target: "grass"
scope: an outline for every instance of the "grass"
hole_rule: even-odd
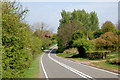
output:
[[[116,59],[115,58],[117,59],[118,58],[118,54],[120,54],[120,51],[119,53],[115,52],[108,54],[106,59],[98,59],[90,60],[87,58],[79,58],[81,57],[76,58],[72,58],[72,57],[68,59],[73,60],[83,62],[90,62],[91,65],[95,66],[96,67],[97,67],[108,70],[115,72],[118,72],[118,65],[114,64],[111,64],[105,61],[102,60]],[[66,57],[75,55],[77,54],[70,54],[72,53],[67,54],[61,53],[57,53],[57,55],[61,57],[65,57],[66,59]],[[89,61],[100,61],[98,62],[91,62]],[[89,64],[88,63],[88,65],[89,65]]]
[[[92,63],[92,64],[97,66],[98,67],[109,70],[115,72],[119,71],[118,70],[118,65],[112,64],[106,63],[108,62],[98,62],[96,63]]]
[[[106,59],[118,58],[118,54],[120,54],[120,52],[114,52],[109,54],[108,54]]]
[[[61,53],[57,53],[57,56],[64,57],[65,57],[65,58],[70,56],[77,55],[76,53],[71,53],[67,54]],[[82,58],[78,57],[79,58],[70,58],[68,59],[74,60],[87,61],[88,61],[90,60],[86,58]]]
[[[39,54],[38,57],[35,58],[31,63],[29,68],[25,71],[23,75],[24,75],[24,78],[38,78],[41,77],[37,75],[40,75],[40,68],[39,64],[40,56],[43,54]],[[53,45],[49,46],[46,50],[55,45],[54,43]]]
[[[37,78],[40,73],[40,69],[39,62],[40,56],[43,54],[39,54],[38,57],[35,58],[31,63],[29,68],[25,71],[23,75],[24,75],[24,78]]]

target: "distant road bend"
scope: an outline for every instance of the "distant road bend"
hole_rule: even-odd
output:
[[[54,79],[55,80],[55,79],[68,80],[119,80],[118,78],[118,74],[116,73],[111,72],[101,69],[100,69],[93,67],[82,64],[68,60],[60,57],[56,56],[57,45],[56,45],[52,47],[41,56],[40,62],[41,76],[42,78],[46,78],[48,80]]]

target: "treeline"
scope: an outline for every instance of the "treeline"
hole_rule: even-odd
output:
[[[12,2],[6,1],[8,2],[1,2],[2,4],[2,77],[5,78],[21,78],[25,75],[23,75],[24,71],[28,68],[31,62],[36,56],[42,52],[42,47],[46,45],[42,44],[43,40],[43,39],[37,36],[36,33],[38,31],[34,32],[33,32],[28,24],[24,22],[24,19],[29,10],[25,9],[24,11],[21,4],[16,2]],[[46,40],[50,38],[44,38],[47,44],[50,44]],[[41,35],[41,33],[38,33],[38,35]],[[47,47],[50,45],[45,46]]]
[[[77,48],[79,52],[79,56],[84,57],[86,57],[86,54],[89,53],[104,53],[101,51],[105,51],[104,52],[109,50],[110,51],[118,51],[118,50],[120,46],[118,36],[120,36],[120,31],[118,30],[118,26],[115,26],[112,22],[108,21],[107,21],[102,25],[101,29],[98,27],[99,23],[99,21],[96,13],[94,12],[88,13],[84,10],[75,10],[72,12],[66,12],[64,9],[61,13],[62,19],[60,21],[60,26],[58,28],[57,41],[58,39],[58,52],[62,52],[66,49],[73,48],[71,47],[75,47]]]

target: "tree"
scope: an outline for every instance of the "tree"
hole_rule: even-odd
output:
[[[63,49],[69,48],[71,46],[70,41],[71,43],[73,33],[77,30],[82,30],[82,28],[80,24],[75,20],[74,20],[69,24],[64,24],[64,26],[60,28],[58,28],[58,33],[57,37],[58,43],[58,51],[61,52],[65,50]]]
[[[58,49],[59,51],[61,47],[61,51],[62,51],[67,48],[71,47],[72,43],[71,44],[72,38],[73,33],[77,30],[81,30],[85,35],[86,38],[90,38],[94,37],[90,35],[93,35],[93,33],[91,33],[97,29],[99,29],[98,24],[99,24],[97,14],[95,12],[87,13],[84,9],[82,10],[75,10],[72,12],[66,12],[64,9],[61,13],[62,19],[59,20],[60,24],[58,28]]]
[[[115,28],[115,27],[112,22],[108,21],[106,21],[102,26],[102,30],[105,34],[105,32],[110,32],[116,29]]]
[[[32,35],[33,34],[31,30],[29,25],[24,22],[23,19],[24,19],[26,14],[27,14],[28,10],[23,10],[22,5],[20,5],[16,2],[12,2],[8,1],[6,2],[2,2],[2,78],[22,78],[23,76],[24,71],[28,68],[32,59],[38,54],[40,54],[41,50],[41,48],[42,44],[40,39]]]
[[[98,30],[96,30],[93,34],[95,39],[100,37],[102,33],[103,34],[105,33],[100,29]]]
[[[60,24],[59,28],[63,27],[64,24],[66,24],[70,23],[70,12],[67,12],[64,10],[63,9],[61,13],[62,19],[59,20]]]
[[[73,33],[72,40],[76,40],[80,38],[85,38],[84,33],[82,31],[78,30],[77,30]]]
[[[118,35],[115,34],[111,32],[106,32],[106,33],[101,35],[100,37],[95,40],[95,43],[96,49],[103,50],[117,50],[118,48]]]
[[[52,32],[49,27],[49,25],[48,27],[45,23],[41,22],[43,23],[36,22],[38,23],[35,23],[33,27],[37,30],[32,34],[35,36],[40,38],[42,42],[42,47],[45,49],[52,44],[52,40],[51,42],[52,38],[51,40],[50,35]]]
[[[72,45],[74,46],[72,47],[76,47],[78,49],[79,53],[79,57],[85,57],[86,55],[86,53],[85,55],[86,51],[90,51],[95,49],[94,44],[94,42],[90,40],[88,40],[84,38],[79,38],[76,40],[74,40]]]

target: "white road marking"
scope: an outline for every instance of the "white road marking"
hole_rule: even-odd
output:
[[[48,56],[49,58],[58,64],[65,68],[69,70],[82,77],[87,79],[88,80],[92,80],[90,79],[95,80],[95,79],[90,76],[83,73],[67,65],[58,61],[54,59],[50,56],[50,53],[53,49],[49,52]]]
[[[58,56],[55,54],[56,57],[61,58],[70,62],[78,64],[89,67],[90,68],[98,70],[112,74],[118,76],[119,74],[105,70],[94,67],[83,64],[79,63],[66,59],[63,58]]]
[[[43,71],[45,75],[45,78],[48,80],[49,80],[46,72],[43,64],[42,60],[44,53],[41,57],[41,64]]]

